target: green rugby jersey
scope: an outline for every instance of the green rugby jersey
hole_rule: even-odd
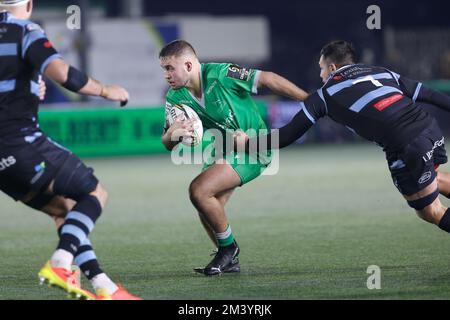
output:
[[[261,71],[253,69],[248,69],[235,65],[227,63],[210,63],[206,64],[201,64],[201,76],[202,96],[201,100],[197,99],[187,88],[174,89],[170,89],[166,97],[166,122],[165,129],[168,129],[168,112],[172,106],[184,104],[196,111],[202,121],[204,129],[218,129],[223,132],[231,130],[267,129],[266,125],[260,114],[256,105],[251,96],[251,93],[257,93],[257,87],[258,81]]]

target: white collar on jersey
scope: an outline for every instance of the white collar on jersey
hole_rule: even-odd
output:
[[[336,74],[337,72],[342,71],[342,70],[347,68],[350,67],[354,66],[356,64],[349,64],[351,65],[346,65],[341,67],[335,71],[332,75]]]
[[[335,74],[349,67],[351,67],[357,64],[349,64],[351,65],[346,65],[341,67],[334,72],[330,74],[326,81],[325,80],[325,84],[333,77],[334,77]]]

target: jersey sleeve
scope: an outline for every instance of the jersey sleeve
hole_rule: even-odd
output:
[[[227,87],[228,87],[235,91],[242,93],[250,93],[257,94],[258,84],[261,72],[260,70],[254,69],[245,68],[238,65],[232,64],[225,64],[221,66],[220,75],[221,82]]]
[[[405,77],[400,75],[400,74],[390,71],[390,72],[394,77],[400,87],[400,88],[404,94],[405,95],[410,98],[414,101],[416,101],[420,92],[421,86],[422,88],[422,83],[419,82]]]
[[[288,146],[300,138],[321,118],[327,115],[327,108],[318,91],[309,97],[305,102],[301,102],[301,109],[288,124],[278,129],[274,130],[269,134],[249,139],[245,150],[250,153],[265,151],[260,147],[265,145],[271,149],[283,148]],[[260,140],[265,140],[267,144],[261,144]]]
[[[301,102],[301,109],[287,125],[279,129],[278,134],[279,148],[283,148],[291,144],[303,136],[320,118],[324,117],[327,113],[327,109],[325,103],[320,96],[318,91],[307,98],[305,102]]]
[[[310,120],[313,125],[321,118],[327,115],[327,107],[325,99],[323,98],[323,94],[321,94],[321,90],[318,90],[307,98],[304,103],[301,103],[302,107],[301,112],[305,113],[306,117]]]
[[[24,36],[22,42],[22,56],[24,60],[30,63],[33,68],[43,74],[45,70],[49,63],[56,59],[62,59],[62,56],[58,53],[49,40],[43,30],[40,26],[36,24],[31,23],[25,26],[25,31]]]
[[[392,72],[397,81],[405,95],[411,98],[414,102],[419,101],[431,104],[437,107],[450,112],[450,97],[440,92],[434,90],[425,86],[420,82],[402,76],[396,73]]]

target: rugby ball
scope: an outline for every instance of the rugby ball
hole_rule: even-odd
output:
[[[193,136],[183,137],[182,144],[189,146],[196,146],[202,141],[203,135],[203,127],[202,122],[199,117],[197,113],[190,107],[186,105],[182,104],[183,105],[174,105],[170,108],[169,113],[169,125],[172,125],[179,116],[180,116],[186,120],[194,120],[194,126],[193,124],[194,132],[192,135]]]

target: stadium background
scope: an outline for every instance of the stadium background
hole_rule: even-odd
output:
[[[318,64],[320,47],[333,39],[345,39],[354,43],[363,62],[385,66],[405,76],[417,79],[434,88],[450,94],[450,23],[443,1],[296,1],[280,0],[276,2],[236,1],[145,1],[141,0],[55,1],[37,0],[34,20],[42,24],[54,44],[70,63],[86,70],[103,82],[123,84],[133,95],[129,107],[123,110],[98,98],[79,98],[47,82],[48,93],[40,114],[41,127],[55,140],[81,156],[93,167],[111,195],[110,206],[92,237],[100,260],[115,278],[123,279],[131,291],[150,299],[214,299],[391,298],[450,298],[448,281],[448,237],[416,219],[392,185],[382,154],[376,147],[362,141],[346,129],[324,119],[298,143],[307,144],[281,152],[280,172],[277,176],[260,178],[235,195],[229,206],[230,218],[243,249],[243,274],[237,278],[203,279],[190,274],[190,268],[207,262],[210,247],[187,196],[188,183],[198,172],[199,166],[174,166],[160,142],[164,113],[164,96],[167,89],[157,57],[159,49],[172,39],[183,38],[192,42],[203,62],[227,61],[279,73],[309,92],[321,86]],[[0,299],[59,299],[58,294],[35,287],[35,275],[29,266],[37,270],[57,239],[50,220],[0,195],[0,247],[2,259]],[[269,124],[276,128],[289,121],[299,108],[298,104],[263,91],[255,98]],[[383,275],[383,290],[369,291],[366,286],[366,267],[372,264],[380,265]],[[69,30],[66,25],[68,6],[80,5],[83,22],[81,30]],[[381,30],[368,30],[366,8],[373,3],[381,7]],[[423,106],[436,116],[446,135],[450,134],[450,116],[431,106]]]
[[[439,10],[439,2],[410,1],[380,2],[382,30],[369,30],[365,24],[370,14],[365,13],[371,1],[343,1],[338,5],[332,1],[281,1],[276,7],[269,2],[257,5],[253,2],[228,1],[226,7],[210,1],[196,1],[190,4],[180,1],[166,3],[159,1],[117,1],[79,1],[78,5],[89,15],[83,15],[83,26],[80,31],[68,30],[65,22],[69,16],[65,9],[77,1],[39,1],[36,18],[41,21],[55,45],[70,62],[96,75],[100,80],[120,83],[130,90],[132,96],[131,107],[140,107],[142,111],[106,112],[99,123],[96,119],[103,113],[86,115],[82,112],[67,120],[67,113],[50,113],[48,120],[46,112],[41,118],[43,128],[60,142],[82,155],[91,156],[99,155],[156,153],[165,152],[159,141],[164,95],[167,89],[156,57],[163,44],[178,38],[185,38],[196,47],[202,61],[229,61],[250,67],[273,71],[286,77],[309,92],[321,86],[317,63],[321,47],[331,40],[343,38],[354,43],[358,50],[360,61],[370,64],[383,65],[405,76],[423,81],[429,86],[450,93],[450,41],[449,22],[444,10]],[[287,102],[263,90],[257,97],[268,122],[275,128],[289,121],[298,110],[298,104]],[[360,141],[349,130],[328,120],[324,120],[306,136],[306,142],[337,142]],[[61,110],[61,106],[76,107],[72,102],[80,98],[57,89],[49,83],[48,108]],[[430,112],[437,116],[444,129],[450,120],[449,115],[429,107]],[[110,107],[98,99],[89,99],[88,106],[101,108]],[[143,112],[142,107],[154,109]]]

